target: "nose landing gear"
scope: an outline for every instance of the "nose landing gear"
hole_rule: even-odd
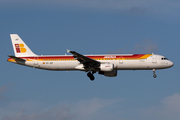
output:
[[[156,78],[157,76],[155,73],[155,69],[153,69],[153,77]]]
[[[90,73],[92,72],[88,72],[87,75],[90,79],[92,82],[95,78],[93,75],[95,72]]]

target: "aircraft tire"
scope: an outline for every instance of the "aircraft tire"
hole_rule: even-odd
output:
[[[93,76],[92,75],[91,72],[88,72],[87,75],[89,77]]]
[[[154,78],[158,77],[156,76],[158,75],[153,75]]]
[[[90,76],[90,80],[92,81],[96,78],[93,76],[94,75]]]

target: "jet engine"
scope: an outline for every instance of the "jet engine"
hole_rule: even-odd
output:
[[[108,63],[104,64],[101,64],[100,67],[100,71],[109,72],[114,70],[114,64]]]

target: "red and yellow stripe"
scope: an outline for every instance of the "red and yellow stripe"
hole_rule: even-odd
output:
[[[135,54],[131,55],[105,55],[89,56],[85,56],[95,60],[135,60],[146,59],[152,55],[153,54]],[[21,57],[19,58],[26,59],[28,61],[73,61],[75,60],[73,56],[40,56],[36,57]],[[16,62],[13,58],[9,58],[8,61],[11,62]]]

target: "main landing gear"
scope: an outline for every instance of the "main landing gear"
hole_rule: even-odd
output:
[[[156,78],[157,76],[155,73],[155,69],[153,69],[153,77]]]
[[[87,75],[90,79],[92,82],[95,78],[93,75],[95,72],[90,73],[92,72],[88,72]]]

